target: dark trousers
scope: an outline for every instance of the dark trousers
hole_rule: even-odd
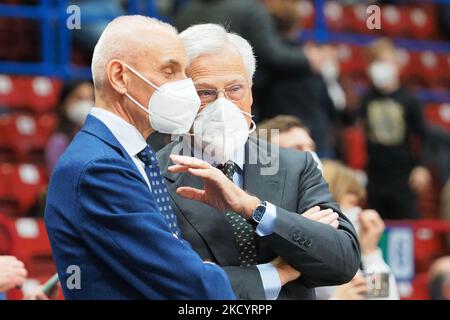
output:
[[[410,187],[408,181],[410,176],[408,175],[389,180],[379,180],[371,179],[369,174],[368,195],[368,200],[369,208],[376,209],[383,219],[417,219],[420,217],[417,209],[416,195]]]

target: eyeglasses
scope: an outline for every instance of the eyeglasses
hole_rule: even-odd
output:
[[[242,100],[245,96],[247,92],[250,85],[249,83],[238,83],[226,87],[222,90],[212,89],[197,89],[197,93],[201,101],[202,105],[206,104],[211,103],[217,99],[220,92],[224,93],[225,97],[232,101],[238,101]]]

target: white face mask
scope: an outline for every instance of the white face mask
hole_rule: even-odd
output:
[[[202,150],[203,154],[203,159],[208,162],[214,164],[222,164],[232,159],[238,149],[244,146],[250,133],[255,130],[256,124],[252,121],[252,129],[250,132],[244,114],[251,118],[252,115],[242,111],[232,102],[224,98],[219,98],[212,103],[207,105],[196,117],[193,125],[194,145]]]
[[[130,66],[125,64],[129,70],[149,85],[155,89],[149,101],[148,107],[146,108],[127,93],[125,95],[133,102],[142,109],[149,114],[149,120],[152,128],[162,133],[171,134],[182,134],[188,132],[193,122],[200,107],[201,103],[192,80],[190,78],[178,81],[168,82],[158,87],[144,77]]]
[[[94,104],[95,103],[91,100],[80,100],[69,107],[66,112],[66,115],[69,120],[78,125],[81,126],[84,124],[86,118],[90,112]]]
[[[360,229],[359,216],[362,210],[360,207],[354,206],[356,207],[354,207],[347,209],[342,209],[342,211],[345,215],[350,221],[354,227],[358,235],[360,231]]]
[[[383,62],[373,62],[369,68],[369,75],[375,87],[379,89],[384,89],[390,85],[397,77],[397,72],[395,68],[391,65],[387,63]]]
[[[325,80],[328,81],[335,81],[339,78],[340,69],[339,65],[332,60],[328,58],[324,63],[321,69],[321,73]]]

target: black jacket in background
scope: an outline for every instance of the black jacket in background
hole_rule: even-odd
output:
[[[180,32],[192,25],[202,23],[215,23],[223,25],[230,31],[238,34],[249,41],[253,47],[259,64],[263,65],[267,68],[275,69],[297,74],[309,69],[309,63],[300,47],[293,47],[285,44],[277,31],[273,20],[266,8],[258,0],[193,0],[181,9],[175,20],[175,24]]]
[[[415,152],[412,147],[412,141],[413,137],[417,138],[422,146],[425,141],[425,127],[420,104],[412,94],[404,88],[401,88],[390,94],[385,94],[375,89],[371,89],[363,98],[357,116],[363,120],[367,139],[368,163],[368,175],[372,182],[380,180],[384,181],[409,176],[413,167],[423,163],[424,159],[420,152]]]

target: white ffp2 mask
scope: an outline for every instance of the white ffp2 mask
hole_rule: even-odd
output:
[[[91,110],[94,105],[94,102],[90,100],[80,100],[74,104],[69,107],[66,112],[66,115],[69,120],[80,126],[84,124],[86,118],[89,114]]]
[[[395,68],[391,65],[385,62],[373,62],[369,68],[369,75],[375,87],[381,90],[389,86],[398,76]]]
[[[252,119],[252,130],[250,131],[244,114],[252,118],[251,114],[242,111],[232,102],[224,98],[219,98],[212,103],[207,105],[197,116],[194,121],[193,127],[194,145],[202,149],[204,161],[217,164],[223,164],[227,161],[232,159],[238,149],[244,146],[250,133],[255,129],[255,124]]]
[[[147,108],[127,93],[125,95],[133,102],[142,109],[149,114],[149,120],[152,128],[159,132],[169,134],[182,134],[188,132],[191,127],[193,122],[200,107],[201,103],[192,80],[189,78],[177,81],[167,82],[159,87],[156,86],[127,64],[125,64],[129,70],[133,72],[138,77],[155,89],[151,97]]]

